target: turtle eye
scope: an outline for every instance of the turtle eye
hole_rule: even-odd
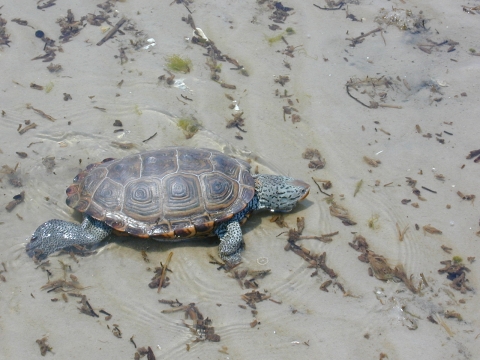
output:
[[[32,236],[30,240],[30,242],[33,242],[37,240],[39,238],[37,236],[33,235]]]

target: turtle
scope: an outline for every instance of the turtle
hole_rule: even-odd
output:
[[[219,253],[222,260],[233,265],[241,261],[240,253],[243,243],[241,226],[253,211],[265,209],[277,212],[289,212],[308,195],[310,186],[306,182],[281,175],[252,174],[250,163],[211,149],[184,147],[167,147],[143,152],[118,159],[109,158],[89,165],[73,179],[73,183],[66,190],[66,205],[85,214],[81,224],[55,219],[45,222],[36,229],[26,247],[27,255],[41,261],[55,251],[75,245],[92,245],[100,242],[113,232],[125,233],[142,238],[151,238],[161,241],[176,241],[188,238],[216,235],[220,238]]]

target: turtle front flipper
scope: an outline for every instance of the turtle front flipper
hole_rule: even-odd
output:
[[[243,244],[243,238],[241,229],[240,225],[238,221],[230,221],[232,222],[223,223],[219,225],[215,232],[219,236],[220,240],[219,250],[219,254],[222,260],[230,264],[238,264],[241,260],[240,254],[239,254]]]
[[[57,219],[47,221],[37,228],[26,247],[27,254],[31,257],[35,256],[36,259],[41,260],[45,259],[49,255],[54,252],[73,245],[91,245],[100,242],[112,232],[111,228],[103,222],[97,220],[87,215],[81,225]]]

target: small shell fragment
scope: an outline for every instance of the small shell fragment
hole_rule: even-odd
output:
[[[203,30],[197,27],[193,32],[194,37],[195,36],[198,36],[202,38],[204,41],[209,42],[209,40],[204,33]]]

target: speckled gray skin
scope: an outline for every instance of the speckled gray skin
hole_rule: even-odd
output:
[[[288,212],[292,210],[297,203],[308,195],[309,189],[309,185],[299,180],[283,176],[275,175],[254,175],[255,183],[255,195],[245,209],[237,214],[230,220],[221,224],[214,230],[220,239],[219,252],[220,257],[226,262],[232,264],[238,263],[241,260],[240,253],[243,243],[243,238],[240,223],[247,215],[254,211],[265,209],[272,211],[283,212]]]
[[[214,233],[220,238],[219,255],[224,261],[233,265],[241,260],[240,253],[243,243],[243,238],[240,224],[252,211],[266,209],[272,211],[287,212],[292,210],[297,203],[308,195],[309,185],[300,180],[296,180],[289,177],[274,175],[254,175],[255,183],[255,195],[245,209],[236,214],[229,220],[220,224],[215,228]],[[29,256],[42,260],[52,253],[63,248],[74,245],[91,245],[100,242],[112,232],[111,228],[104,223],[87,215],[81,225],[61,220],[50,220],[38,227],[25,248]]]
[[[47,221],[37,228],[26,247],[27,254],[31,257],[35,256],[35,259],[42,260],[52,253],[58,250],[74,245],[91,245],[100,242],[112,232],[112,229],[104,223],[88,216],[87,215],[81,224],[77,224],[57,219]]]

